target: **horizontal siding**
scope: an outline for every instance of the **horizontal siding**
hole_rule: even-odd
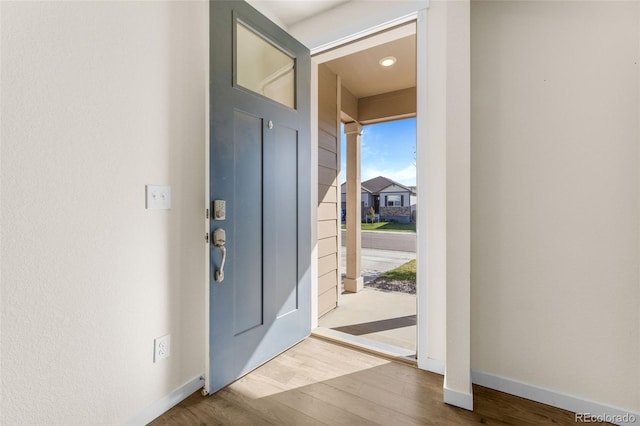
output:
[[[327,291],[332,288],[336,288],[337,276],[337,271],[335,270],[320,276],[318,280],[318,293],[321,294]]]
[[[334,270],[337,270],[337,254],[332,254],[318,259],[318,276],[324,275]]]
[[[318,222],[318,239],[326,238],[332,236],[337,236],[337,220],[326,220]]]
[[[318,148],[318,164],[329,169],[337,170],[337,153],[327,150],[323,148]]]
[[[319,295],[318,302],[318,308],[319,316],[323,316],[325,314],[329,312],[337,306],[337,293],[335,287]]]
[[[326,185],[333,186],[337,185],[337,169],[330,169],[325,167],[319,166],[318,169],[318,181],[319,185]]]
[[[336,127],[336,123],[335,125],[337,115],[332,115],[337,113],[337,110],[334,109],[333,112],[329,113],[321,111],[319,113],[319,129],[331,135],[331,134],[335,135],[337,134]],[[332,116],[333,118],[333,125],[328,119]]]
[[[337,207],[336,203],[321,203],[318,207],[318,220],[336,220],[337,212]]]
[[[318,203],[327,202],[336,203],[337,199],[337,187],[335,186],[323,185],[319,185],[318,199]]]
[[[318,79],[318,83],[320,90],[318,90],[319,102],[318,118],[319,120],[319,129],[323,130],[329,134],[336,136],[337,132],[338,103],[337,102],[337,76],[325,65],[319,67]]]
[[[338,245],[339,237],[338,233],[339,217],[338,207],[339,200],[337,187],[338,183],[340,148],[338,112],[338,77],[324,64],[318,67],[318,153],[318,240],[317,244],[318,260],[318,309],[319,317],[337,306],[338,284]]]
[[[319,147],[337,154],[338,152],[337,139],[336,135],[332,135],[320,129],[319,134],[319,139],[318,141]]]
[[[337,242],[337,236],[318,240],[318,257],[323,257],[332,254],[336,253],[338,249]]]

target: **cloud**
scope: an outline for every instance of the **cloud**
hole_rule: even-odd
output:
[[[383,169],[375,167],[362,167],[361,174],[361,180],[364,181],[379,176],[383,176],[402,184],[406,186],[416,186],[416,166],[413,164],[407,164],[404,168],[398,169]]]
[[[383,176],[395,181],[406,186],[416,186],[416,166],[412,163],[411,163],[401,168],[387,167],[382,168],[378,165],[368,166],[362,166],[361,171],[361,181],[365,181],[379,176]],[[340,171],[339,178],[339,183],[344,183],[346,180],[346,164],[343,164]]]

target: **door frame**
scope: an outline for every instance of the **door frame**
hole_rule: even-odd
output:
[[[428,166],[433,172],[443,174],[446,158],[440,158],[434,152],[435,144],[425,144],[424,149],[419,149],[417,141],[427,141],[427,124],[428,118],[426,106],[427,91],[426,54],[426,9],[397,17],[366,29],[360,30],[319,47],[311,50],[312,62],[312,112],[311,121],[312,143],[312,169],[317,169],[318,129],[318,114],[317,107],[318,87],[317,82],[318,66],[323,63],[390,41],[408,34],[403,27],[398,27],[397,34],[385,35],[373,35],[379,32],[392,29],[406,23],[415,22],[416,48],[416,92],[417,100],[416,123],[416,147],[417,183],[426,182],[426,187],[417,189],[423,194],[442,194],[446,180],[425,174]],[[444,266],[432,253],[443,253],[446,249],[446,240],[432,238],[432,233],[428,232],[430,219],[436,209],[440,209],[436,216],[444,217],[445,211],[443,202],[436,203],[433,195],[429,197],[422,195],[417,198],[417,210],[428,214],[419,214],[417,221],[417,245],[416,249],[417,273],[417,334],[416,347],[418,367],[444,375],[444,362],[433,358],[429,349],[429,277]],[[317,309],[318,287],[317,274],[313,273],[311,286],[312,312],[312,330],[318,327],[318,313]],[[312,264],[317,266],[317,253],[314,249]],[[316,182],[312,182],[312,190],[317,191],[317,176],[313,176]],[[315,234],[312,238],[313,245],[318,242]],[[318,198],[312,194],[312,200]]]
[[[427,0],[408,0],[401,2],[376,2],[377,8],[362,13],[362,4],[350,2],[335,8],[313,20],[309,19],[302,25],[292,27],[290,32],[312,49],[312,80],[318,69],[313,62],[313,55],[413,19],[417,19],[417,171],[417,180],[422,196],[418,196],[418,207],[424,228],[418,226],[418,286],[425,289],[418,296],[418,328],[418,367],[444,375],[443,398],[446,403],[473,410],[473,392],[471,384],[471,261],[470,238],[471,208],[470,168],[471,164],[470,19],[471,4],[469,0],[431,3]],[[317,132],[317,123],[312,122],[311,132]],[[312,144],[317,143],[317,134],[312,134]],[[312,291],[317,290],[317,281],[312,281]]]

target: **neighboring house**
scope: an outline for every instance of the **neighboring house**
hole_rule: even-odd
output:
[[[378,213],[381,220],[395,220],[399,222],[410,222],[414,220],[412,214],[415,210],[417,195],[415,187],[408,187],[383,176],[379,176],[361,183],[361,213],[363,221],[371,206],[377,215]],[[346,182],[341,185],[341,198],[343,212],[346,208]]]

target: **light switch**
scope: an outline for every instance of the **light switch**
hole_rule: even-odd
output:
[[[171,186],[146,185],[146,209],[160,209],[167,210],[171,208]]]

